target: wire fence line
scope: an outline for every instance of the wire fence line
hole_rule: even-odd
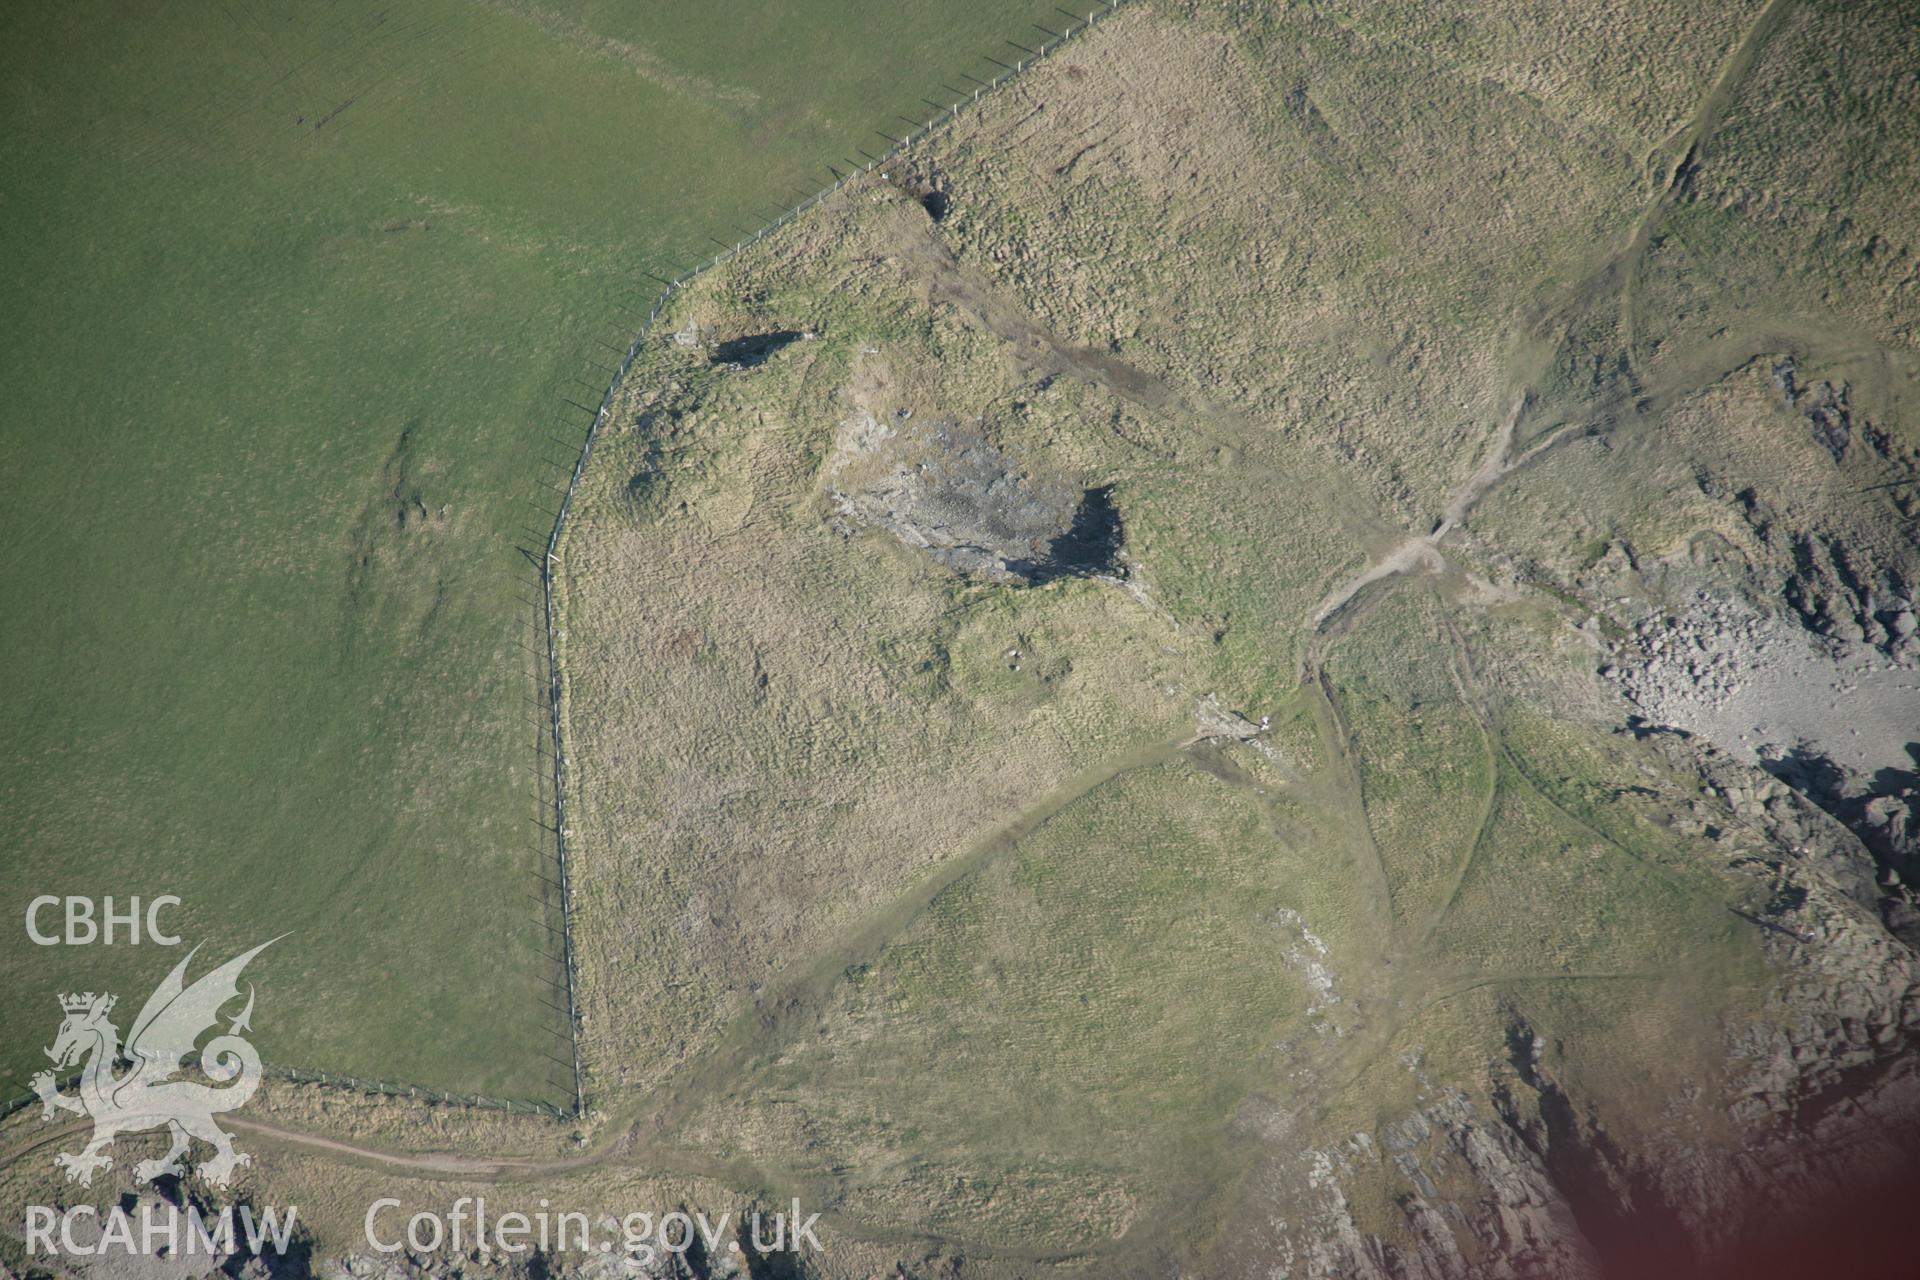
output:
[[[493,1097],[476,1093],[461,1093],[348,1074],[311,1071],[293,1067],[266,1065],[262,1071],[266,1076],[295,1083],[347,1089],[364,1094],[392,1098],[409,1098],[434,1104],[547,1116],[558,1119],[569,1118],[574,1113],[551,1102]]]
[[[980,82],[969,95],[938,111],[926,124],[919,124],[900,140],[883,133],[893,144],[891,149],[817,191],[729,247],[725,247],[667,282],[621,367],[589,433],[596,432],[608,408],[613,392],[618,390],[642,342],[661,309],[675,291],[797,219],[862,174],[868,174],[940,131],[952,125],[966,109],[984,100],[989,94],[1009,83],[1064,46],[1069,40],[1126,7],[1132,0],[1103,0],[1083,17],[1064,8],[1057,10],[1071,18],[1065,29],[1010,66],[1000,63],[1005,69],[989,81]]]
[[[574,1093],[570,1110],[548,1102],[454,1092],[365,1077],[273,1065],[263,1067],[266,1076],[296,1083],[346,1089],[369,1095],[416,1099],[436,1104],[579,1120],[586,1112],[576,957],[572,936],[573,919],[566,811],[566,761],[562,727],[564,690],[559,666],[554,570],[568,515],[599,435],[612,414],[613,405],[659,316],[679,290],[790,224],[861,176],[868,175],[954,124],[965,113],[1094,26],[1128,6],[1131,0],[1101,0],[1084,15],[1059,8],[1072,21],[1034,49],[1011,65],[995,61],[1003,70],[898,139],[889,137],[890,149],[824,186],[741,239],[668,280],[635,333],[589,425],[548,536],[540,567],[545,635],[548,732],[551,740],[555,859],[562,925],[560,930]],[[39,1101],[31,1091],[0,1103],[0,1121]]]
[[[550,1102],[497,1097],[476,1093],[464,1093],[345,1073],[331,1073],[275,1064],[262,1064],[262,1078],[343,1089],[366,1095],[399,1099],[412,1099],[436,1105],[481,1109],[566,1119],[573,1115],[569,1110]],[[27,1092],[0,1103],[0,1121],[40,1101],[38,1093]],[[80,1072],[56,1081],[56,1088],[65,1089],[80,1082]]]
[[[860,176],[870,174],[956,122],[964,112],[1025,73],[1079,35],[1126,6],[1130,0],[1103,0],[1083,16],[1059,9],[1072,20],[1059,32],[1010,66],[953,103],[899,139],[889,138],[893,147],[861,168],[836,179],[734,243],[666,282],[631,341],[591,421],[555,518],[540,566],[544,603],[553,772],[554,830],[562,920],[562,946],[572,1039],[575,1088],[574,1117],[583,1116],[586,1106],[580,1044],[580,1012],[576,994],[576,958],[572,938],[571,884],[567,850],[566,759],[562,730],[564,692],[558,655],[558,614],[555,599],[554,570],[568,515],[601,431],[612,416],[613,405],[658,318],[677,292],[705,273],[743,254],[748,249],[801,217]]]
[[[10,1098],[0,1106],[0,1121],[5,1119],[40,1100],[37,1093],[29,1091]],[[77,1074],[67,1079],[57,1082],[57,1087],[63,1088],[67,1085],[78,1081],[79,1077]]]

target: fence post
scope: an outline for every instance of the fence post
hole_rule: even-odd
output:
[[[575,494],[597,435],[611,414],[614,400],[651,329],[675,293],[709,270],[741,255],[748,243],[756,243],[846,185],[847,177],[836,172],[835,181],[753,232],[748,240],[739,240],[667,282],[648,313],[646,323],[635,336],[590,425],[549,538],[547,559],[542,568],[550,675],[549,698],[552,721],[557,857],[559,861],[569,1017],[573,1033],[575,1095],[573,1115],[584,1115],[585,1107],[574,984],[570,899],[567,889],[565,841],[568,831],[564,813],[567,758],[561,741],[560,714],[562,687],[555,649],[556,616],[551,568]],[[923,126],[916,125],[881,161],[869,157],[864,169],[869,175],[885,160],[911,151],[920,139],[930,137],[939,127],[956,122],[965,99],[948,108],[944,120],[938,114]],[[978,105],[983,89],[994,90],[1024,71],[1029,59],[1019,59],[1014,69],[990,57],[1002,70],[988,85],[967,74],[976,84],[970,99]],[[469,1106],[502,1106],[511,1113],[516,1105],[512,1099],[493,1101],[475,1093]],[[1066,35],[1042,44],[1037,57],[1043,57],[1073,34],[1070,23]],[[563,1114],[557,1106],[528,1103],[530,1113],[547,1106],[556,1115]],[[1107,16],[1116,11],[1120,0],[1105,0]],[[441,1090],[439,1102],[450,1105],[456,1096]],[[1092,26],[1101,11],[1089,10],[1086,26]],[[407,1085],[409,1097],[421,1097],[417,1088]]]

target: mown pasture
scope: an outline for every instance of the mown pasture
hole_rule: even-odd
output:
[[[0,836],[9,922],[0,928],[6,1026],[0,1092],[19,1093],[58,1020],[57,991],[114,989],[128,1018],[175,957],[153,945],[40,948],[21,925],[33,895],[181,896],[172,924],[214,960],[290,930],[256,965],[258,1038],[270,1061],[555,1102],[570,1100],[544,812],[532,565],[587,422],[661,275],[671,275],[801,198],[944,97],[1055,12],[1029,0],[700,4],[203,0],[135,7],[83,2],[8,7],[0,25],[0,365],[5,377],[0,634],[9,663],[0,746]]]

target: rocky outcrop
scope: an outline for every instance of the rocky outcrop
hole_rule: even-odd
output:
[[[1281,1273],[1316,1280],[1448,1280],[1476,1275],[1501,1280],[1543,1275],[1572,1280],[1597,1274],[1596,1260],[1568,1203],[1536,1152],[1528,1148],[1519,1130],[1475,1104],[1464,1091],[1429,1080],[1417,1057],[1405,1063],[1420,1080],[1422,1097],[1416,1108],[1372,1133],[1358,1133],[1337,1146],[1310,1150],[1267,1172],[1259,1199],[1274,1210],[1244,1264],[1234,1264],[1233,1275],[1266,1275],[1267,1262],[1277,1257],[1287,1264]],[[1355,1205],[1385,1178],[1402,1221],[1392,1233],[1361,1228]]]
[[[1059,577],[1108,571],[1121,545],[1121,525],[1108,488],[1081,489],[1062,480],[1028,474],[977,429],[946,420],[916,421],[904,409],[889,423],[863,413],[842,431],[842,445],[828,494],[844,528],[877,527],[956,572],[1004,583],[1033,586]]]
[[[1651,1138],[1616,1139],[1604,1110],[1557,1074],[1546,1038],[1516,1012],[1508,1012],[1507,1055],[1478,1082],[1437,1081],[1417,1056],[1403,1062],[1419,1083],[1419,1103],[1398,1119],[1272,1167],[1258,1199],[1276,1214],[1249,1258],[1281,1256],[1291,1276],[1410,1280],[1712,1273],[1847,1193],[1912,1169],[1920,1131],[1920,958],[1875,919],[1880,893],[1871,861],[1850,835],[1784,788],[1766,799],[1741,801],[1754,829],[1730,848],[1734,869],[1763,880],[1765,948],[1778,976],[1757,1016],[1725,1030],[1728,1073],[1718,1086],[1691,1085],[1666,1101],[1672,1121]],[[1393,1230],[1364,1230],[1354,1205],[1378,1194],[1384,1178],[1400,1220]],[[1702,762],[1722,794],[1747,772],[1724,756]],[[1690,757],[1700,748],[1676,739],[1666,749]],[[1247,1265],[1233,1274],[1267,1274]]]
[[[1614,649],[1604,671],[1651,725],[1673,728],[1704,739],[1744,763],[1757,766],[1829,813],[1854,833],[1887,873],[1909,884],[1920,877],[1920,677],[1911,662],[1916,653],[1904,608],[1878,635],[1881,647],[1827,637],[1805,623],[1805,610],[1769,613],[1742,600],[1699,591],[1680,609],[1650,613]],[[1745,799],[1766,785],[1749,779],[1735,785]]]
[[[1842,461],[1854,435],[1848,384],[1821,380],[1805,386],[1798,384],[1795,361],[1790,357],[1784,357],[1774,363],[1771,373],[1774,384],[1787,404],[1801,413],[1808,421],[1814,440],[1826,448],[1836,463]]]

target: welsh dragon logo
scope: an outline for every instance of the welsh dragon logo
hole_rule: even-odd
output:
[[[106,1152],[120,1133],[167,1127],[173,1145],[163,1158],[140,1161],[134,1168],[135,1183],[144,1184],[164,1175],[183,1176],[192,1138],[214,1147],[213,1157],[194,1165],[199,1176],[215,1186],[226,1187],[235,1169],[250,1162],[212,1118],[245,1105],[257,1089],[263,1068],[256,1050],[240,1033],[249,1030],[255,996],[249,983],[246,1005],[225,1030],[196,1051],[201,1072],[219,1088],[181,1077],[202,1033],[216,1025],[222,1007],[238,997],[241,970],[272,941],[241,954],[187,986],[183,980],[197,946],[172,971],[146,1000],[123,1045],[110,1016],[116,1002],[114,995],[87,993],[60,997],[64,1018],[52,1047],[45,1050],[55,1069],[38,1072],[30,1082],[43,1102],[43,1121],[64,1110],[92,1117],[94,1136],[79,1153],[59,1153],[54,1160],[72,1182],[90,1186],[95,1170],[113,1166]],[[85,1058],[75,1093],[61,1094],[56,1074]]]

